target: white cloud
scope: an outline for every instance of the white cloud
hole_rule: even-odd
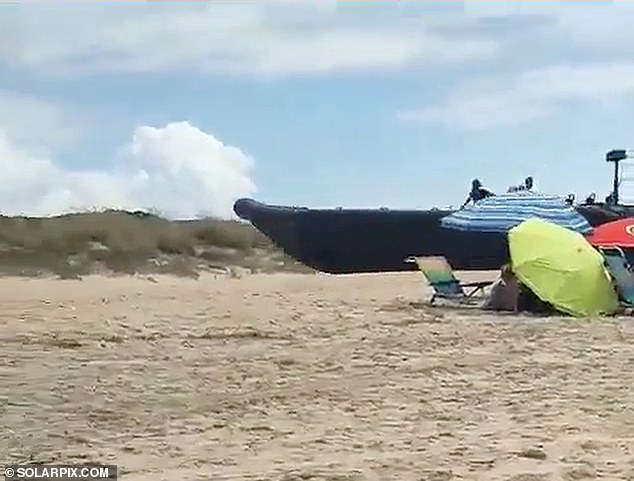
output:
[[[151,72],[168,70],[242,73],[272,75],[311,73],[370,68],[397,68],[413,64],[438,64],[487,58],[497,53],[499,44],[483,35],[460,33],[438,33],[426,25],[424,18],[411,19],[391,16],[385,19],[365,16],[361,10],[355,16],[338,13],[336,1],[269,0],[265,2],[211,2],[204,4],[113,5],[106,8],[98,4],[74,6],[66,11],[46,9],[41,5],[23,5],[5,12],[0,19],[0,61],[13,69],[41,73],[104,72]]]
[[[506,125],[517,125],[554,114],[571,102],[589,102],[608,105],[612,102],[634,94],[634,65],[631,61],[634,50],[634,29],[629,28],[634,21],[634,3],[616,0],[581,2],[566,0],[546,2],[522,2],[501,0],[494,2],[464,2],[462,24],[466,26],[473,22],[470,28],[483,29],[491,28],[496,33],[494,38],[503,43],[509,55],[494,67],[497,77],[485,79],[471,75],[466,83],[451,93],[443,104],[417,109],[410,109],[399,113],[400,119],[469,130],[481,130]],[[558,65],[556,60],[563,57],[572,64]],[[518,29],[500,28],[514,24]]]
[[[0,126],[9,138],[14,141],[27,143],[36,142],[54,146],[58,146],[71,143],[78,140],[85,131],[85,123],[77,120],[58,105],[33,96],[11,91],[0,90]]]
[[[514,2],[515,9],[511,14],[527,14],[540,15],[551,19],[554,33],[559,35],[558,43],[568,43],[589,53],[608,54],[625,54],[634,52],[634,31],[631,26],[634,21],[634,4],[628,1],[618,0],[610,0],[582,2],[572,0],[560,1],[554,2]]]
[[[252,160],[238,148],[226,145],[210,134],[204,132],[186,122],[168,124],[161,128],[142,126],[136,129],[131,141],[110,171],[71,171],[12,142],[4,132],[0,131],[0,199],[4,214],[51,215],[80,210],[108,208],[141,209],[155,209],[171,218],[190,218],[206,215],[228,218],[233,216],[232,205],[237,197],[254,193],[257,188],[251,178]]]
[[[107,5],[100,2],[85,2],[64,8],[49,9],[43,2],[22,2],[18,5],[4,7],[0,22],[0,63],[18,71],[42,74],[68,74],[82,72],[158,72],[162,71],[217,72],[263,75],[311,74],[354,69],[391,69],[409,66],[467,62],[493,58],[505,52],[514,56],[519,48],[525,55],[542,47],[549,49],[554,45],[602,55],[634,52],[634,4],[625,1],[581,2],[572,1],[532,2],[503,1],[485,2],[464,1],[462,5],[433,4],[415,9],[406,2],[375,2],[371,5],[331,0],[263,0],[228,2],[219,0],[206,2],[141,2]],[[528,23],[523,28],[515,29],[527,18],[545,21]],[[496,19],[495,26],[486,20]]]
[[[226,217],[231,217],[233,203],[238,197],[255,193],[256,187],[250,176],[253,165],[253,160],[238,148],[224,144],[212,135],[205,133],[186,122],[168,124],[164,129],[145,126],[136,129],[132,142],[127,149],[128,164],[122,170],[135,175],[129,185],[131,198],[140,206],[153,207],[171,216],[192,217],[202,214],[208,214]]]
[[[596,2],[589,2],[581,3],[575,0],[557,0],[528,2],[524,2],[513,0],[498,0],[494,2],[474,2],[466,0],[463,3],[463,11],[467,16],[476,18],[491,17],[506,17],[514,15],[537,15],[558,16],[566,14],[570,11],[587,8],[590,3],[595,6],[600,5]]]
[[[584,101],[606,103],[627,96],[634,96],[634,64],[625,63],[573,66],[551,66],[523,73],[514,79],[499,82],[496,86],[483,89],[476,89],[465,87],[462,91],[454,93],[443,105],[417,110],[405,111],[400,114],[402,119],[441,124],[450,127],[469,130],[481,130],[497,126],[518,124],[546,116],[554,112],[567,102]]]
[[[609,4],[601,6],[589,2],[589,6],[574,9],[570,8],[567,12],[556,16],[556,25],[563,38],[568,39],[577,46],[589,52],[602,53],[624,54],[631,55],[634,51],[634,30],[631,26],[634,22],[634,3],[619,1],[614,1]]]

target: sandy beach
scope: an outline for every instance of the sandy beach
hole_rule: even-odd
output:
[[[2,381],[7,403],[2,441],[11,462],[86,462],[117,463],[125,480],[362,480],[437,481],[460,480],[634,480],[634,320],[626,318],[586,320],[521,316],[494,316],[476,311],[421,306],[426,291],[418,274],[335,276],[298,274],[251,275],[238,278],[203,276],[197,280],[163,276],[149,278],[88,276],[82,280],[0,279],[2,311]]]

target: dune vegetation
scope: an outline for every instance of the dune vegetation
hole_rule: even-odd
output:
[[[245,270],[270,272],[284,270],[300,271],[309,269],[287,256],[266,237],[248,223],[210,219],[183,221],[171,221],[152,214],[109,210],[111,211],[81,213],[45,218],[0,216],[0,274],[34,276],[52,274],[65,278],[73,278],[92,273],[132,274],[137,273],[165,273],[197,277],[201,271],[223,271],[233,273]]]

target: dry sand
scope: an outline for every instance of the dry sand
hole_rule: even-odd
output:
[[[89,277],[81,281],[1,279],[0,284],[2,342],[1,381],[7,401],[0,449],[14,462],[117,462],[126,480],[418,480],[634,480],[634,322],[630,319],[581,320],[487,315],[479,312],[415,306],[424,293],[419,275],[410,273],[378,276],[255,275],[237,279],[202,278],[197,281],[162,277],[154,279]]]

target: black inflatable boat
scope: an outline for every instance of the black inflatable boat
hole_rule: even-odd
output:
[[[405,257],[416,255],[444,255],[454,268],[460,270],[485,270],[498,268],[508,259],[506,234],[455,231],[441,227],[439,220],[453,211],[447,210],[332,209],[311,209],[304,207],[289,207],[264,204],[251,199],[238,199],[234,205],[234,211],[241,218],[248,221],[295,259],[317,270],[333,274],[371,272],[403,271],[413,269],[412,265],[404,262]],[[603,203],[596,203],[593,194],[575,208],[594,226],[624,217],[634,216],[634,206],[622,205],[618,202],[619,175],[618,170],[619,161],[627,158],[625,151],[610,151],[606,160],[615,163],[614,190]]]

